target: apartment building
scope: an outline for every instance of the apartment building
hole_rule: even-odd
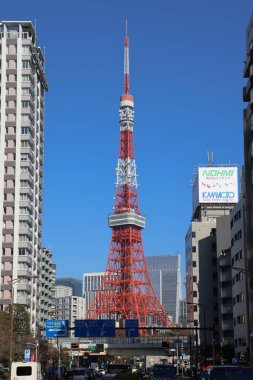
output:
[[[67,296],[65,297],[55,298],[55,310],[54,315],[56,320],[57,319],[69,320],[69,326],[74,329],[70,330],[70,336],[72,337],[74,336],[74,332],[75,322],[76,319],[81,320],[79,319],[84,319],[85,311],[85,302],[84,298],[76,296]]]
[[[40,327],[45,328],[45,321],[52,318],[51,312],[54,307],[55,303],[55,290],[54,292],[56,266],[53,262],[52,254],[47,248],[42,248],[41,253],[41,274],[40,278],[41,282],[39,298],[40,298]]]
[[[31,328],[35,331],[40,322],[39,287],[40,283],[38,278],[41,274],[41,244],[43,169],[44,127],[44,96],[48,88],[47,80],[45,75],[43,52],[37,44],[37,37],[31,21],[2,21],[0,25],[0,47],[1,75],[0,80],[1,96],[0,119],[0,206],[2,211],[0,221],[0,244],[2,248],[0,252],[1,268],[0,307],[1,311],[11,302],[23,304],[31,316]]]

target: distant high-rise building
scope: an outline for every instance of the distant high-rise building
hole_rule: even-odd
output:
[[[180,301],[179,299],[179,325],[180,323],[183,327],[187,326],[187,306],[186,301],[185,299],[181,299]]]
[[[84,273],[83,276],[83,293],[85,300],[85,313],[87,312],[94,299],[97,292],[101,285],[104,274],[104,272],[100,272],[96,273]]]
[[[60,285],[56,285],[54,289],[55,293],[55,298],[59,298],[63,297],[72,296],[73,294],[73,288],[68,286]]]
[[[45,322],[47,319],[51,319],[52,315],[50,314],[55,303],[54,284],[55,286],[55,274],[56,266],[52,260],[52,253],[44,247],[41,251],[41,276],[40,299],[40,326],[45,328]]]
[[[82,281],[78,279],[72,278],[57,278],[56,281],[56,286],[59,285],[65,286],[69,287],[73,289],[73,296],[83,297],[82,290]]]
[[[174,255],[166,255],[150,256],[146,256],[146,260],[151,281],[154,289],[159,299],[161,304],[165,310],[173,319],[173,323],[179,323],[179,301],[182,297],[181,292],[181,277],[180,273],[181,261],[181,257],[178,253]]]
[[[40,276],[41,270],[41,242],[43,169],[44,125],[44,95],[48,88],[44,67],[44,61],[43,52],[37,44],[37,37],[31,21],[2,21],[0,25],[0,50],[1,72],[0,80],[1,94],[0,119],[0,207],[2,211],[0,221],[0,260],[1,264],[0,269],[1,286],[0,291],[0,311],[12,301],[24,305],[30,315],[31,329],[35,332],[36,328],[40,323],[39,298],[39,279],[31,276]]]

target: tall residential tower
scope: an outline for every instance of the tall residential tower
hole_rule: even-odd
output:
[[[4,21],[0,23],[1,97],[0,120],[0,206],[2,210],[0,220],[0,255],[1,261],[0,272],[1,276],[0,305],[2,311],[11,301],[13,296],[13,302],[23,304],[31,316],[31,327],[35,332],[36,326],[40,323],[39,302],[37,296],[39,292],[39,279],[30,276],[39,276],[41,271],[41,251],[42,197],[44,122],[44,95],[48,88],[47,82],[44,70],[44,59],[42,51],[37,44],[36,34],[31,21]]]

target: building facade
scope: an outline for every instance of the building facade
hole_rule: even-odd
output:
[[[99,289],[103,279],[104,273],[105,272],[99,272],[95,273],[84,273],[83,276],[83,293],[85,301],[85,314],[86,314],[90,306],[95,298],[96,294]]]
[[[183,327],[187,326],[187,304],[185,299],[181,299],[179,302],[179,324]]]
[[[169,316],[170,315],[172,318],[174,323],[179,323],[180,305],[180,299],[182,298],[181,275],[180,276],[181,260],[181,256],[178,254],[174,255],[166,255],[150,256],[146,256],[146,260],[151,281],[156,294],[159,299],[161,304]]]
[[[193,182],[193,216],[185,240],[186,278],[186,290],[187,312],[188,318],[190,325],[204,327],[211,326],[215,326],[215,339],[218,345],[220,344],[222,327],[222,320],[230,319],[230,323],[226,323],[226,328],[230,328],[228,334],[231,339],[231,332],[232,314],[225,315],[225,308],[222,315],[220,310],[221,294],[221,289],[227,286],[220,277],[220,256],[224,250],[229,249],[231,244],[230,229],[230,221],[229,216],[232,209],[238,201],[238,178],[237,167],[233,166],[215,166],[211,163],[206,167],[198,167],[195,174]],[[206,349],[207,345],[211,346],[213,338],[211,332],[201,330],[199,336],[201,345]],[[232,290],[230,296],[227,300],[231,305],[232,299]],[[222,219],[217,224],[220,217]],[[231,287],[231,277],[230,279],[230,289]],[[227,189],[228,182],[230,187]]]
[[[81,297],[83,296],[82,291],[82,281],[78,279],[74,278],[56,278],[56,286],[60,286],[59,285],[68,287],[72,288],[72,295],[75,296]]]
[[[227,346],[234,346],[233,310],[232,299],[232,282],[231,259],[231,230],[230,215],[224,215],[217,218],[216,225],[216,236],[217,268],[217,277],[218,281],[217,285],[218,295],[218,307],[219,337],[218,341],[222,347]]]
[[[45,326],[45,322],[47,319],[51,319],[51,312],[54,307],[55,303],[55,295],[54,291],[55,287],[55,276],[56,266],[53,262],[52,257],[52,253],[44,247],[41,251],[41,277],[40,298],[40,325],[43,329]]]
[[[55,298],[59,298],[63,297],[72,296],[73,294],[73,288],[71,287],[66,286],[62,285],[56,285],[54,289],[55,294]]]
[[[252,284],[253,270],[253,204],[252,200],[253,196],[253,136],[252,132],[253,128],[253,16],[252,14],[246,33],[246,57],[243,75],[247,82],[243,90],[243,100],[247,103],[243,112],[244,126],[244,157],[245,179],[245,262],[247,273],[248,310],[249,324],[248,340],[251,337],[249,348],[251,365],[253,362],[253,288]]]
[[[246,267],[245,244],[245,215],[244,198],[242,198],[238,204],[234,208],[231,213],[231,254],[232,276],[232,287],[233,307],[234,329],[234,342],[235,352],[239,355],[243,356],[249,353],[249,317],[248,308],[249,306],[247,302],[248,297],[247,290],[247,285],[248,275],[245,271]]]
[[[79,319],[84,319],[84,314],[85,304],[84,299],[83,297],[73,296],[67,296],[65,297],[55,298],[55,312],[54,314],[56,319],[70,320],[69,321],[69,326],[72,328],[76,327],[75,326],[75,321],[76,319],[81,320]],[[74,330],[70,330],[70,336],[74,337]]]
[[[39,292],[39,281],[37,277],[41,275],[41,239],[42,209],[44,126],[44,95],[48,88],[44,70],[44,59],[43,54],[37,43],[36,33],[31,22],[12,22],[0,22],[1,97],[0,120],[1,127],[0,144],[0,204],[4,214],[0,219],[0,258],[1,262],[0,271],[1,286],[0,291],[0,309],[2,310],[10,303],[13,296],[13,302],[23,304],[31,316],[31,327],[34,332],[40,321],[39,302],[37,296]]]

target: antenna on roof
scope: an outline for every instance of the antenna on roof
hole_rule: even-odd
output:
[[[208,162],[208,166],[213,166],[214,162],[214,157],[213,152],[211,152],[207,151]]]

